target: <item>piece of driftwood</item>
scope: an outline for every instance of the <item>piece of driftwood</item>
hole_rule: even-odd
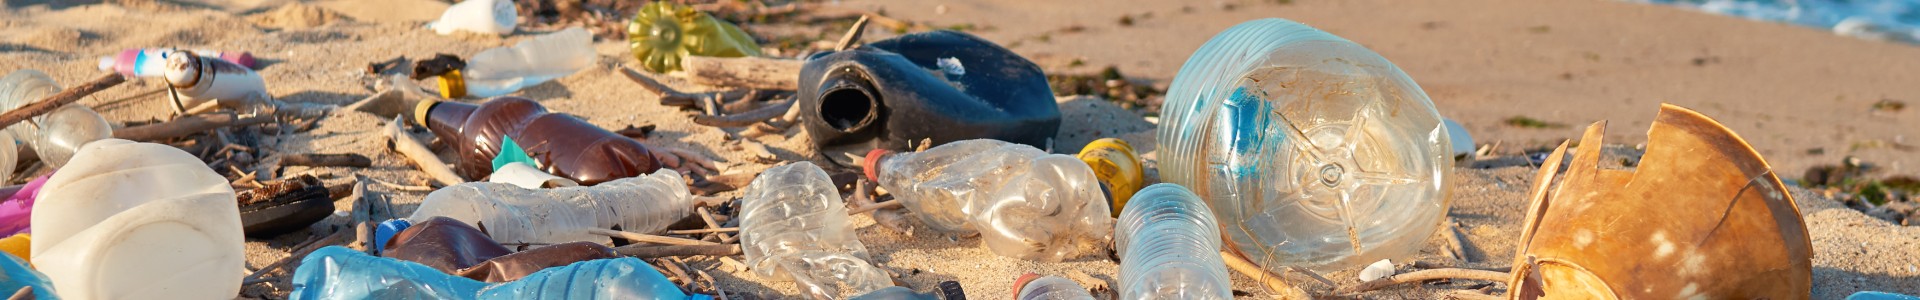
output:
[[[707,98],[714,97],[730,99],[735,98],[743,98],[752,92],[748,90],[732,90],[719,92],[699,93],[688,93],[679,91],[631,68],[620,67],[621,74],[638,84],[643,88],[658,95],[660,104],[669,106],[688,107],[699,107],[704,110],[703,104]]]
[[[850,28],[848,32],[844,34],[835,47],[835,51],[842,51],[850,49],[858,43],[870,19],[868,15],[862,15]]]
[[[905,216],[904,209],[895,204],[880,204],[875,202],[874,189],[874,184],[864,178],[855,179],[854,188],[848,202],[857,208],[850,210],[850,214],[858,214],[851,211],[862,211],[870,214],[877,224],[900,233],[911,236],[913,232],[912,224]],[[884,203],[904,203],[900,200],[891,200]]]
[[[727,58],[700,56],[688,56],[682,63],[687,78],[694,83],[709,86],[722,86],[752,89],[775,90],[797,90],[800,70],[803,64],[801,60],[753,57],[743,57]]]
[[[280,162],[281,166],[337,167],[359,167],[363,168],[371,166],[371,161],[368,157],[358,154],[349,153],[329,154],[322,154],[309,153],[303,154],[282,155]]]
[[[75,102],[87,96],[122,83],[126,81],[125,77],[117,73],[108,73],[88,82],[65,89],[58,93],[39,100],[0,114],[0,128],[5,128],[34,117],[46,114],[58,108]],[[797,67],[794,77],[797,81]]]
[[[720,245],[720,243],[716,243],[697,240],[637,233],[605,229],[592,228],[586,231],[591,234],[624,239],[631,241],[649,243],[671,245]]]
[[[388,139],[390,148],[406,157],[436,182],[444,186],[450,186],[468,181],[452,171],[435,153],[402,129],[401,118],[396,117],[386,125],[383,133]]]
[[[1445,253],[1449,256],[1464,263],[1468,263],[1472,262],[1466,247],[1466,243],[1460,231],[1459,225],[1450,218],[1446,222],[1442,224],[1442,231],[1448,243]]]
[[[1508,273],[1469,269],[1446,268],[1448,269],[1431,269],[1398,274],[1354,285],[1339,288],[1335,292],[1339,294],[1351,294],[1375,290],[1395,285],[1422,282],[1431,280],[1452,279],[1478,280],[1496,282],[1504,282],[1512,276]]]
[[[682,245],[652,246],[630,245],[613,248],[619,255],[641,258],[656,258],[686,256],[726,256],[739,255],[743,253],[740,244],[716,244],[714,245]]]
[[[184,116],[167,122],[128,127],[114,130],[114,138],[138,141],[157,141],[183,137],[195,134],[210,132],[218,128],[239,127],[272,123],[276,121],[271,115],[262,115],[250,117],[241,117],[235,114],[227,113],[216,113]]]
[[[1262,284],[1273,292],[1278,293],[1279,299],[1312,299],[1305,291],[1281,279],[1279,275],[1268,271],[1237,255],[1224,251],[1218,252],[1228,267]]]
[[[780,117],[794,106],[796,101],[792,100],[786,100],[775,104],[742,113],[727,115],[716,115],[712,114],[696,115],[692,119],[695,124],[718,127],[743,127]]]
[[[738,227],[722,227],[718,228],[705,228],[699,229],[677,230],[670,230],[666,232],[667,234],[678,235],[691,235],[696,234],[719,233],[732,233],[740,231]]]
[[[689,187],[692,193],[696,195],[705,196],[717,194],[723,192],[736,190],[746,186],[755,178],[757,174],[747,173],[735,173],[699,178],[695,178]]]

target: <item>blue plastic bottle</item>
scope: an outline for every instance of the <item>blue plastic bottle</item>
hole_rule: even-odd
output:
[[[688,296],[655,269],[638,259],[629,257],[586,261],[540,271],[516,281],[491,284],[448,274],[417,263],[372,256],[345,247],[331,246],[310,253],[294,273],[294,288],[290,299],[617,299],[708,299],[705,295]]]

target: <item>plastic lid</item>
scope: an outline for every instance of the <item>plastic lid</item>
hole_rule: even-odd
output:
[[[1014,294],[1014,298],[1019,298],[1019,295],[1026,285],[1035,280],[1036,280],[1042,277],[1038,274],[1029,272],[1017,277],[1013,285],[1012,290]]]
[[[431,108],[439,102],[439,101],[431,99],[426,99],[417,103],[414,110],[413,119],[414,123],[421,126],[427,126],[426,119]]]
[[[373,248],[376,254],[380,253],[391,238],[412,225],[410,221],[406,219],[393,219],[379,223],[375,230],[374,244]]]
[[[867,153],[862,163],[863,170],[866,176],[871,182],[878,183],[877,174],[878,167],[877,166],[880,159],[882,157],[893,153],[893,151],[885,149],[873,149]]]

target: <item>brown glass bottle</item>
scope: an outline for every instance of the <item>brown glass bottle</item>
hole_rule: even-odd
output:
[[[464,177],[478,179],[491,175],[492,161],[499,153],[505,137],[510,137],[538,163],[536,168],[588,185],[623,178],[649,174],[659,169],[659,163],[643,144],[570,116],[546,112],[545,108],[532,100],[516,97],[498,97],[478,105],[452,102],[424,101],[415,109],[415,121],[424,126],[459,153],[454,170]]]

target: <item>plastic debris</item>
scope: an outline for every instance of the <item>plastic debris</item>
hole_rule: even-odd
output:
[[[0,278],[0,290],[9,291],[18,291],[25,287],[32,287],[32,299],[39,299],[56,300],[61,298],[55,291],[54,286],[44,274],[35,270],[23,259],[11,253],[0,255],[5,257],[0,259],[0,273],[5,276]]]
[[[1113,219],[1093,170],[1084,162],[1071,156],[1047,153],[1023,144],[981,139],[954,142],[914,153],[891,153],[879,149],[867,156],[867,176],[895,195],[896,199],[932,228],[958,235],[979,232],[985,245],[997,254],[1025,259],[1055,262],[1089,252],[1112,237]]]
[[[12,235],[27,232],[30,228],[32,207],[40,191],[52,174],[47,174],[28,182],[13,194],[5,198],[5,202],[0,202],[0,235]],[[0,136],[4,136],[5,132],[0,132]],[[9,149],[14,147],[0,147]],[[3,153],[5,149],[0,149]],[[8,156],[0,159],[12,157]]]
[[[1395,273],[1395,266],[1389,259],[1382,259],[1363,268],[1356,276],[1359,282],[1364,282],[1371,281],[1391,276]]]
[[[307,103],[289,103],[274,99],[268,92],[262,77],[251,69],[226,60],[209,58],[186,51],[176,51],[166,56],[166,69],[164,77],[169,86],[169,100],[176,114],[185,114],[209,108],[224,108],[251,115],[269,113],[278,116],[305,118],[318,118],[326,115],[338,106]]]
[[[1562,163],[1543,164],[1536,175],[1509,285],[1513,299],[1560,298],[1618,299],[1661,298],[1718,298],[1723,299],[1808,298],[1812,290],[1813,246],[1796,202],[1762,157],[1738,136],[1719,123],[1692,110],[1663,104],[1648,133],[1646,152],[1633,170],[1619,170],[1600,167],[1605,122],[1597,122],[1588,128],[1561,176]],[[1564,142],[1546,160],[1558,162],[1568,153]]]
[[[1299,23],[1280,19],[1261,19],[1240,24],[1215,36],[1192,55],[1170,85],[1159,128],[1159,173],[1163,181],[1187,186],[1206,199],[1226,230],[1228,245],[1272,272],[1283,266],[1299,266],[1322,270],[1340,269],[1384,258],[1410,258],[1437,228],[1447,211],[1447,177],[1453,166],[1448,134],[1429,98],[1404,72],[1377,54],[1357,44]]]
[[[1476,151],[1476,146],[1475,142],[1464,126],[1457,122],[1451,119],[1443,119],[1442,120],[1447,129],[1452,151],[1452,155],[1459,156],[1470,154]]]
[[[1118,292],[1121,299],[1233,299],[1230,280],[1225,264],[1220,255],[1221,240],[1216,221],[1202,200],[1184,187],[1175,184],[1161,183],[1144,188],[1128,203],[1119,219],[1114,245],[1120,259]]]
[[[31,235],[28,233],[18,233],[0,239],[0,252],[4,252],[18,258],[27,259],[31,259]]]
[[[527,39],[508,47],[491,48],[477,53],[465,61],[465,68],[460,70],[457,78],[463,81],[460,85],[466,91],[447,96],[454,99],[464,95],[486,98],[505,95],[529,87],[572,74],[593,64],[597,59],[592,43],[593,35],[580,27],[571,27],[560,31]]]
[[[681,62],[688,56],[731,57],[760,56],[759,48],[754,39],[736,26],[684,5],[655,1],[642,6],[637,15],[628,24],[629,43],[632,53],[646,70],[657,73],[661,73],[681,70]]]
[[[1016,293],[1015,300],[1091,300],[1096,299],[1083,287],[1070,279],[1054,276],[1040,276],[1029,272],[1017,279],[1014,288]]]
[[[126,49],[116,55],[103,57],[99,61],[99,69],[105,71],[114,71],[126,76],[149,77],[164,77],[167,69],[166,62],[166,55],[176,53],[177,49],[159,48],[148,48],[146,49]],[[192,53],[206,57],[224,60],[249,68],[254,68],[258,66],[256,60],[250,53],[242,51],[237,52],[229,51],[195,50]]]
[[[711,299],[704,295],[688,296],[657,270],[637,258],[616,258],[585,261],[539,271],[515,281],[491,284],[448,274],[420,264],[387,258],[375,257],[340,246],[329,246],[310,253],[294,272],[292,300],[343,299],[657,299],[667,300],[690,299]]]
[[[393,258],[421,264],[443,272],[451,273],[480,264],[486,260],[510,254],[512,251],[489,237],[486,232],[455,219],[444,217],[432,217],[417,222],[389,238],[380,252],[383,257]]]
[[[413,119],[454,149],[459,158],[454,165],[459,175],[468,178],[483,178],[492,175],[495,157],[502,153],[505,140],[510,138],[525,146],[526,153],[541,153],[533,157],[537,169],[587,185],[592,185],[617,179],[639,176],[660,170],[660,164],[646,146],[634,140],[568,115],[549,112],[536,101],[515,97],[500,97],[478,105],[454,102],[421,101],[414,112]]]
[[[39,156],[41,160],[56,168],[60,168],[69,162],[83,144],[112,137],[112,125],[87,106],[75,103],[60,107],[51,112],[5,128],[8,138],[0,138],[0,142],[12,145],[16,142],[22,142]],[[61,92],[61,87],[45,73],[35,70],[17,70],[0,79],[0,111],[7,111],[19,108]],[[0,150],[0,154],[9,154],[0,158],[0,166],[12,171],[18,154],[11,149]],[[11,172],[0,172],[0,180],[7,180]]]
[[[1035,64],[1006,49],[972,35],[951,31],[936,31],[904,35],[848,50],[815,54],[802,67],[798,95],[802,128],[829,159],[841,159],[834,152],[857,155],[873,149],[908,150],[909,144],[930,140],[934,146],[969,139],[996,139],[1043,148],[1056,135],[1062,116],[1044,75]],[[967,73],[961,69],[977,70],[970,75],[955,76]],[[851,161],[834,161],[843,165],[852,165]]]
[[[834,299],[861,294],[893,286],[887,272],[869,263],[866,249],[850,226],[845,204],[825,171],[809,162],[796,162],[771,168],[763,172],[747,186],[740,202],[740,239],[747,262],[758,276],[796,282],[806,294],[824,299]]]
[[[1111,215],[1117,217],[1125,203],[1136,192],[1145,185],[1144,168],[1134,150],[1128,143],[1123,140],[1112,138],[1103,138],[1094,141],[1085,146],[1077,156],[1091,168],[1110,199]]]
[[[504,183],[463,183],[431,192],[408,219],[418,226],[432,217],[447,217],[483,227],[493,240],[503,243],[539,243],[554,244],[579,241],[611,244],[610,238],[589,233],[589,229],[605,229],[617,226],[625,231],[648,233],[665,230],[667,226],[691,214],[693,209],[693,199],[682,177],[674,171],[664,169],[649,175],[615,180],[588,187],[570,187],[547,189],[528,189]]]
[[[511,0],[465,0],[448,7],[437,21],[428,24],[429,28],[441,35],[447,35],[455,32],[464,31],[483,34],[504,35],[514,33],[518,18],[518,13]]]
[[[514,162],[503,165],[492,173],[489,177],[489,182],[506,183],[529,189],[560,187],[570,187],[579,186],[579,184],[571,180],[550,174],[532,167],[524,163]]]
[[[32,263],[55,284],[63,297],[78,299],[206,299],[231,298],[239,292],[245,266],[245,245],[235,194],[228,182],[198,158],[173,146],[108,139],[83,145],[72,162],[49,179],[33,209]]]

